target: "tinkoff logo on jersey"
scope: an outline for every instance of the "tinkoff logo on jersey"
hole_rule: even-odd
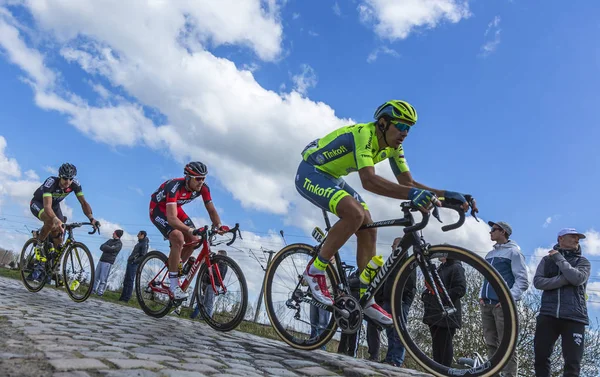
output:
[[[340,156],[349,152],[347,148],[343,145],[338,148],[333,149],[328,151],[324,151],[322,152],[323,156],[327,159],[331,159]]]
[[[332,194],[334,192],[334,188],[323,188],[318,186],[320,185],[316,184],[312,184],[311,180],[307,178],[305,178],[305,182],[304,183],[303,188],[312,193],[322,197],[326,197],[329,198]]]

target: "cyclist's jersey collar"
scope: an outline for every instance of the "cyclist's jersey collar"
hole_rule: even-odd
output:
[[[390,147],[379,148],[379,143],[377,139],[376,124],[373,122],[346,126],[335,130],[324,137],[313,141],[302,152],[303,159],[320,170],[337,178],[343,176],[367,166],[372,166],[384,160],[389,158],[395,175],[409,171],[404,155],[402,144],[397,149]]]

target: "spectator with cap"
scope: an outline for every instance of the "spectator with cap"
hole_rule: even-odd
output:
[[[146,231],[142,230],[137,234],[138,242],[134,247],[128,259],[125,275],[123,282],[123,289],[119,301],[127,302],[131,299],[137,268],[140,262],[141,262],[148,250],[149,242]]]
[[[100,250],[103,252],[96,268],[95,275],[95,280],[93,289],[93,293],[97,294],[98,296],[102,296],[105,290],[110,271],[122,247],[121,238],[124,230],[118,229],[113,232],[112,238],[100,246]]]
[[[558,242],[541,261],[536,270],[533,282],[535,287],[543,291],[541,301],[540,312],[537,319],[534,340],[535,373],[536,377],[551,377],[551,365],[550,360],[557,338],[561,336],[564,365],[564,377],[579,376],[584,347],[585,326],[589,324],[586,301],[586,288],[591,270],[591,263],[582,255],[579,241],[586,238],[584,234],[578,232],[573,228],[564,228],[558,234]]]
[[[485,258],[498,272],[502,276],[509,288],[514,300],[519,301],[529,285],[527,269],[524,256],[516,242],[510,239],[512,228],[508,223],[502,221],[496,222],[487,222],[490,227],[490,239],[496,243]],[[504,329],[504,318],[497,294],[485,278],[480,293],[480,304],[484,337],[488,352],[488,357],[491,358],[496,352],[498,347],[502,340]],[[516,350],[502,372],[504,377],[516,377],[518,369]]]

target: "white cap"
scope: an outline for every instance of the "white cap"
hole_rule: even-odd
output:
[[[574,234],[579,236],[579,239],[585,239],[586,237],[584,234],[580,233],[574,228],[564,228],[560,230],[558,234],[558,237],[561,237],[568,234]]]

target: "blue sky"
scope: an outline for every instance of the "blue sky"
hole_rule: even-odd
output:
[[[246,239],[238,244],[241,259],[251,249],[282,247],[277,231],[284,229],[290,242],[312,242],[309,236],[313,225],[322,225],[319,211],[296,194],[293,182],[300,152],[308,142],[343,124],[371,121],[374,109],[389,98],[406,99],[416,107],[420,119],[404,146],[414,178],[430,186],[471,193],[478,199],[482,218],[508,221],[531,266],[535,267],[562,227],[573,226],[589,234],[583,251],[595,263],[589,292],[600,291],[600,225],[595,215],[593,191],[600,180],[593,167],[599,165],[597,115],[600,81],[598,36],[600,5],[590,2],[573,2],[568,11],[558,2],[526,1],[345,1],[224,1],[217,10],[207,2],[182,3],[168,8],[160,4],[107,2],[103,7],[91,1],[44,1],[28,2],[0,0],[0,168],[0,230],[7,246],[18,249],[26,237],[26,228],[38,225],[26,207],[34,188],[65,160],[77,165],[84,192],[96,215],[107,223],[101,237],[77,234],[95,248],[118,226],[126,230],[129,250],[139,228],[148,230],[153,248],[167,249],[147,217],[149,195],[167,178],[180,176],[183,163],[191,158],[207,162],[211,174],[208,180],[217,207],[226,223],[240,222]],[[484,253],[491,248],[486,224],[469,221],[461,230],[442,235],[437,224],[425,233],[434,242],[454,242]],[[375,220],[398,216],[395,202],[365,194]],[[200,226],[208,218],[200,202],[184,207]],[[395,233],[387,229],[379,235],[380,252],[386,254]],[[76,220],[84,219],[75,197],[65,200]],[[344,260],[353,261],[353,243],[343,251]],[[362,194],[366,193],[355,176],[347,181]],[[387,164],[381,164],[377,172],[392,178]],[[258,263],[254,263],[249,274],[258,273]]]

